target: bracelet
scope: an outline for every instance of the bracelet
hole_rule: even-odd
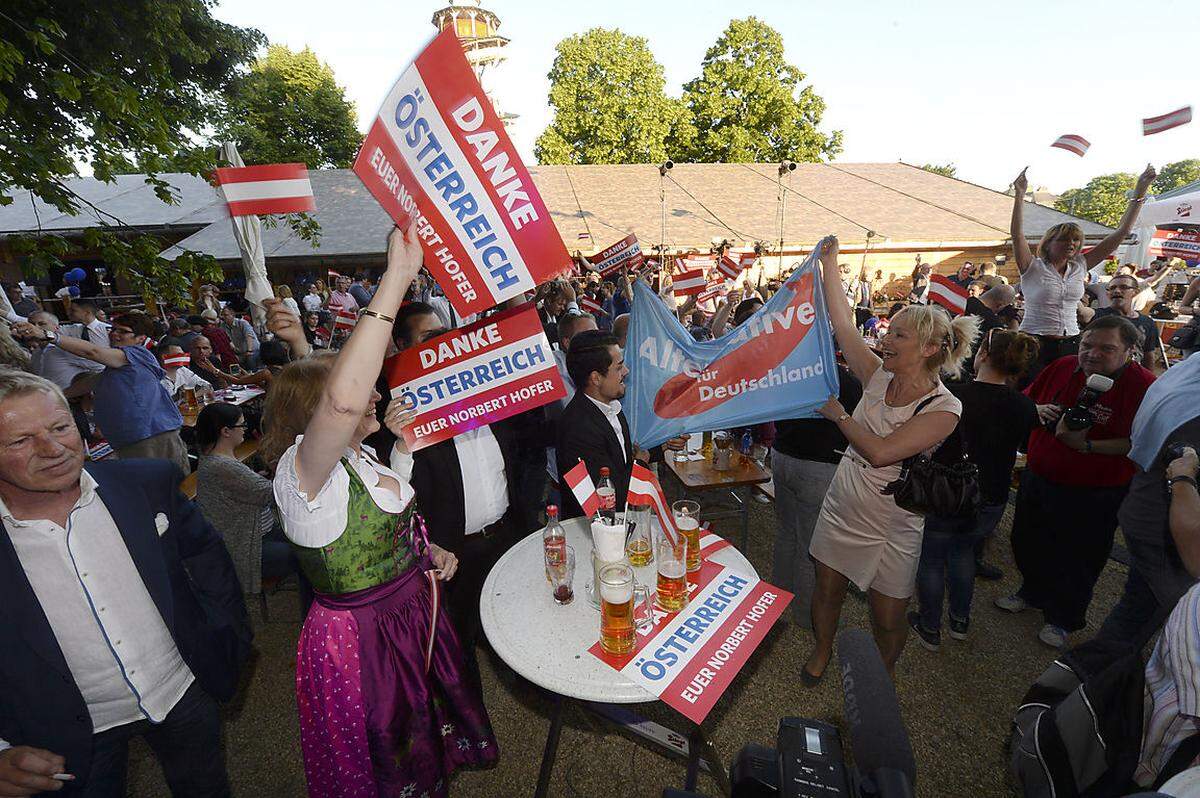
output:
[[[372,310],[370,308],[360,309],[360,316],[368,316],[377,318],[389,324],[394,324],[396,320],[395,317],[391,316]]]
[[[835,423],[840,423],[847,420],[851,418],[850,414],[843,412],[835,421]]]
[[[1171,477],[1167,479],[1167,486],[1169,490],[1177,483],[1181,482],[1189,484],[1195,489],[1197,489],[1197,480],[1193,477],[1185,475],[1181,475],[1179,476]]]

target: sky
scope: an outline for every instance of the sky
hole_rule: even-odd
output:
[[[757,16],[782,33],[788,60],[806,73],[806,81],[828,104],[821,128],[844,131],[844,148],[836,162],[954,163],[962,179],[1003,191],[1026,164],[1031,186],[1058,192],[1082,185],[1096,175],[1200,157],[1200,73],[1194,55],[1200,24],[1192,0],[1110,1],[1044,0],[887,2],[878,0],[814,3],[744,0],[738,3],[703,0],[610,0],[577,4],[528,0],[484,0],[484,6],[501,17],[500,33],[509,38],[508,59],[489,76],[488,86],[503,110],[520,115],[509,134],[530,165],[534,141],[553,116],[547,100],[555,44],[597,25],[644,37],[666,73],[668,94],[679,96],[682,84],[698,74],[704,54],[733,17]],[[391,85],[435,32],[430,19],[447,0],[341,0],[337,3],[284,0],[224,0],[214,13],[227,22],[259,28],[271,41],[297,49],[308,46],[330,65],[358,111],[360,128],[365,131]],[[1190,104],[1199,112],[1195,123],[1151,137],[1142,137],[1140,119],[1174,110]],[[1080,134],[1093,144],[1084,158],[1048,146],[1058,135]]]

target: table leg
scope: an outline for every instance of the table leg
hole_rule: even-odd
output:
[[[554,693],[553,698],[554,704],[551,715],[551,719],[534,798],[545,798],[548,794],[549,784],[560,738],[562,726],[565,701],[561,695]]]
[[[715,747],[705,734],[702,725],[696,723],[689,734],[689,748],[684,790],[692,792],[696,791],[701,760],[707,764],[706,770],[716,783],[721,795],[729,797],[731,793],[731,787],[726,770]]]
[[[732,492],[734,499],[741,503],[742,532],[741,539],[741,550],[744,554],[747,550],[749,525],[749,502],[752,498],[752,488],[746,488],[743,496],[739,497],[737,490]]]

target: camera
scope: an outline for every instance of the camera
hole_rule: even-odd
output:
[[[1180,441],[1176,441],[1166,446],[1163,452],[1163,464],[1168,465],[1175,460],[1183,456],[1186,448],[1195,448],[1184,442]]]
[[[1064,424],[1069,430],[1076,431],[1087,429],[1093,425],[1091,410],[1098,398],[1113,387],[1114,382],[1111,378],[1098,374],[1093,374],[1088,378],[1075,403],[1064,414]]]

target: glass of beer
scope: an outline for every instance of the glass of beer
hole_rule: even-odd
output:
[[[672,505],[672,512],[676,526],[685,539],[687,550],[686,555],[687,573],[697,573],[701,568],[699,525],[700,506],[697,502],[690,500],[679,500]]]
[[[629,531],[625,546],[625,553],[631,565],[637,568],[649,565],[653,558],[654,553],[651,534],[651,513],[647,506],[635,509],[631,508],[626,511],[626,518]]]
[[[663,534],[657,541],[656,561],[657,569],[657,593],[656,602],[661,609],[670,613],[681,611],[688,603],[688,588],[686,576],[686,555],[687,547],[685,539],[676,539],[674,543]]]
[[[601,597],[600,620],[600,645],[605,652],[615,655],[626,655],[632,653],[636,644],[637,627],[652,623],[649,604],[648,588],[635,584],[633,569],[629,564],[619,562],[604,566],[600,571],[598,591]],[[639,620],[636,615],[638,606],[642,608],[644,618]],[[642,598],[637,600],[639,593]]]

